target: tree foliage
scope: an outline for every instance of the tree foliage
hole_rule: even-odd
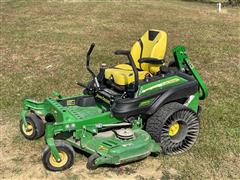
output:
[[[228,0],[228,3],[231,5],[240,5],[240,0]]]
[[[220,2],[224,4],[235,6],[240,5],[240,0],[192,0],[195,1],[204,2],[215,3]]]

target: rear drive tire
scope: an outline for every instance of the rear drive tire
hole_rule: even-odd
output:
[[[73,149],[72,146],[71,146],[64,141],[62,140],[55,140],[55,145],[59,153],[61,160],[60,162],[57,162],[52,154],[50,149],[47,145],[43,152],[42,157],[42,161],[45,168],[51,171],[63,171],[70,168],[73,165],[74,161],[74,154],[75,154]]]
[[[160,143],[160,145],[164,154],[173,155],[182,153],[188,150],[193,146],[197,139],[199,132],[199,120],[197,115],[195,112],[179,103],[174,102],[165,105],[149,118],[146,125],[146,130],[152,137],[156,142]]]
[[[34,140],[39,138],[43,136],[44,134],[44,123],[41,118],[39,118],[36,114],[32,113],[26,116],[27,127],[26,129],[21,119],[20,122],[20,130],[24,137],[29,140]]]

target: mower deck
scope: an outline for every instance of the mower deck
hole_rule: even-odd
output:
[[[152,153],[160,153],[160,148],[159,144],[155,143],[155,142],[146,131],[139,128],[133,130],[133,137],[130,137],[130,139],[124,139],[124,137],[119,138],[114,131],[109,131],[101,132],[94,136],[90,139],[81,141],[76,141],[72,136],[66,140],[73,146],[86,152],[90,154],[94,154],[96,153],[100,155],[98,159],[95,162],[96,165],[107,164],[113,164],[117,165],[137,160],[144,158],[148,156]],[[119,129],[124,131],[127,129]]]

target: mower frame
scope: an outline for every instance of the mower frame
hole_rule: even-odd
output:
[[[21,119],[26,129],[27,127],[26,115],[29,113],[34,113],[45,122],[45,140],[50,149],[52,154],[57,161],[61,161],[59,153],[55,145],[54,140],[56,135],[66,132],[72,135],[69,137],[65,137],[66,141],[73,146],[83,150],[91,154],[95,153],[97,148],[99,154],[103,155],[94,162],[98,165],[106,163],[115,164],[119,164],[123,162],[124,157],[120,157],[117,159],[108,158],[104,145],[102,149],[96,147],[101,147],[100,143],[94,142],[96,144],[95,149],[89,147],[94,147],[94,145],[89,145],[94,135],[98,134],[102,129],[114,126],[125,127],[132,126],[133,131],[141,136],[146,137],[144,133],[147,133],[142,130],[143,126],[142,118],[140,118],[140,115],[130,122],[126,122],[126,116],[122,117],[120,112],[111,112],[108,106],[97,102],[95,107],[82,107],[82,110],[87,109],[88,113],[84,114],[82,119],[78,119],[73,109],[70,113],[68,107],[71,106],[71,101],[76,98],[87,97],[88,95],[81,94],[80,96],[67,97],[57,94],[58,98],[57,99],[47,98],[43,101],[39,102],[29,99],[25,99],[23,102],[23,110],[21,113]],[[186,80],[178,76],[174,77],[173,76],[156,82],[155,89],[152,84],[138,84],[138,90],[136,98],[141,98],[146,96],[150,96],[136,105],[140,108],[143,108],[143,110],[146,114],[151,115],[162,106],[164,101],[160,95],[159,98],[153,97],[150,94],[154,95],[156,91],[160,91],[166,89],[171,89],[172,86],[177,86],[182,87]],[[183,71],[187,65],[190,74],[192,74],[199,89],[195,89],[184,104],[186,106],[197,113],[199,110],[199,100],[202,100],[206,98],[208,94],[206,87],[201,77],[192,64],[187,56],[185,47],[181,46],[177,46],[173,50],[174,57],[179,71]],[[160,146],[150,138],[143,142],[143,147],[149,147],[148,151],[143,152],[160,152]],[[69,106],[62,106],[60,102],[69,100]],[[52,122],[49,118],[45,118],[50,113],[56,121]],[[149,155],[149,153],[144,155],[144,153],[139,152],[139,155],[143,157]],[[95,75],[92,71],[92,76],[94,77],[94,81],[98,82]],[[86,63],[89,70],[89,58]],[[131,152],[127,152],[126,156],[130,156]],[[129,59],[131,60],[129,53],[128,55]],[[133,145],[137,145],[138,141]],[[132,69],[136,68],[134,65]],[[87,54],[89,56],[91,52]],[[153,88],[155,92],[152,92]],[[131,162],[133,159],[129,159]],[[91,49],[92,52],[93,47]],[[149,93],[145,92],[149,91]]]

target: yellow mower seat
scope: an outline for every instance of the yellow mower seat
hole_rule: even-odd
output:
[[[135,79],[134,78],[134,73],[132,69],[131,65],[125,64],[120,64],[114,67],[115,68],[110,68],[105,70],[105,78],[108,79],[113,78],[114,83],[115,83],[119,85],[125,85],[133,83]],[[138,71],[138,74],[139,80],[143,80],[149,72],[147,71]]]
[[[159,72],[161,64],[157,64],[143,63],[141,64],[137,61],[142,58],[154,58],[161,61],[164,59],[166,50],[167,42],[167,35],[164,31],[156,30],[148,30],[132,47],[130,52],[134,62],[138,70],[138,72],[139,80],[143,80],[146,76],[148,74],[153,75]],[[131,65],[125,64],[120,64],[112,68],[106,69],[105,72],[105,78],[108,79],[112,78],[114,82],[115,83],[119,85],[127,85],[134,82],[134,73],[132,69]]]

